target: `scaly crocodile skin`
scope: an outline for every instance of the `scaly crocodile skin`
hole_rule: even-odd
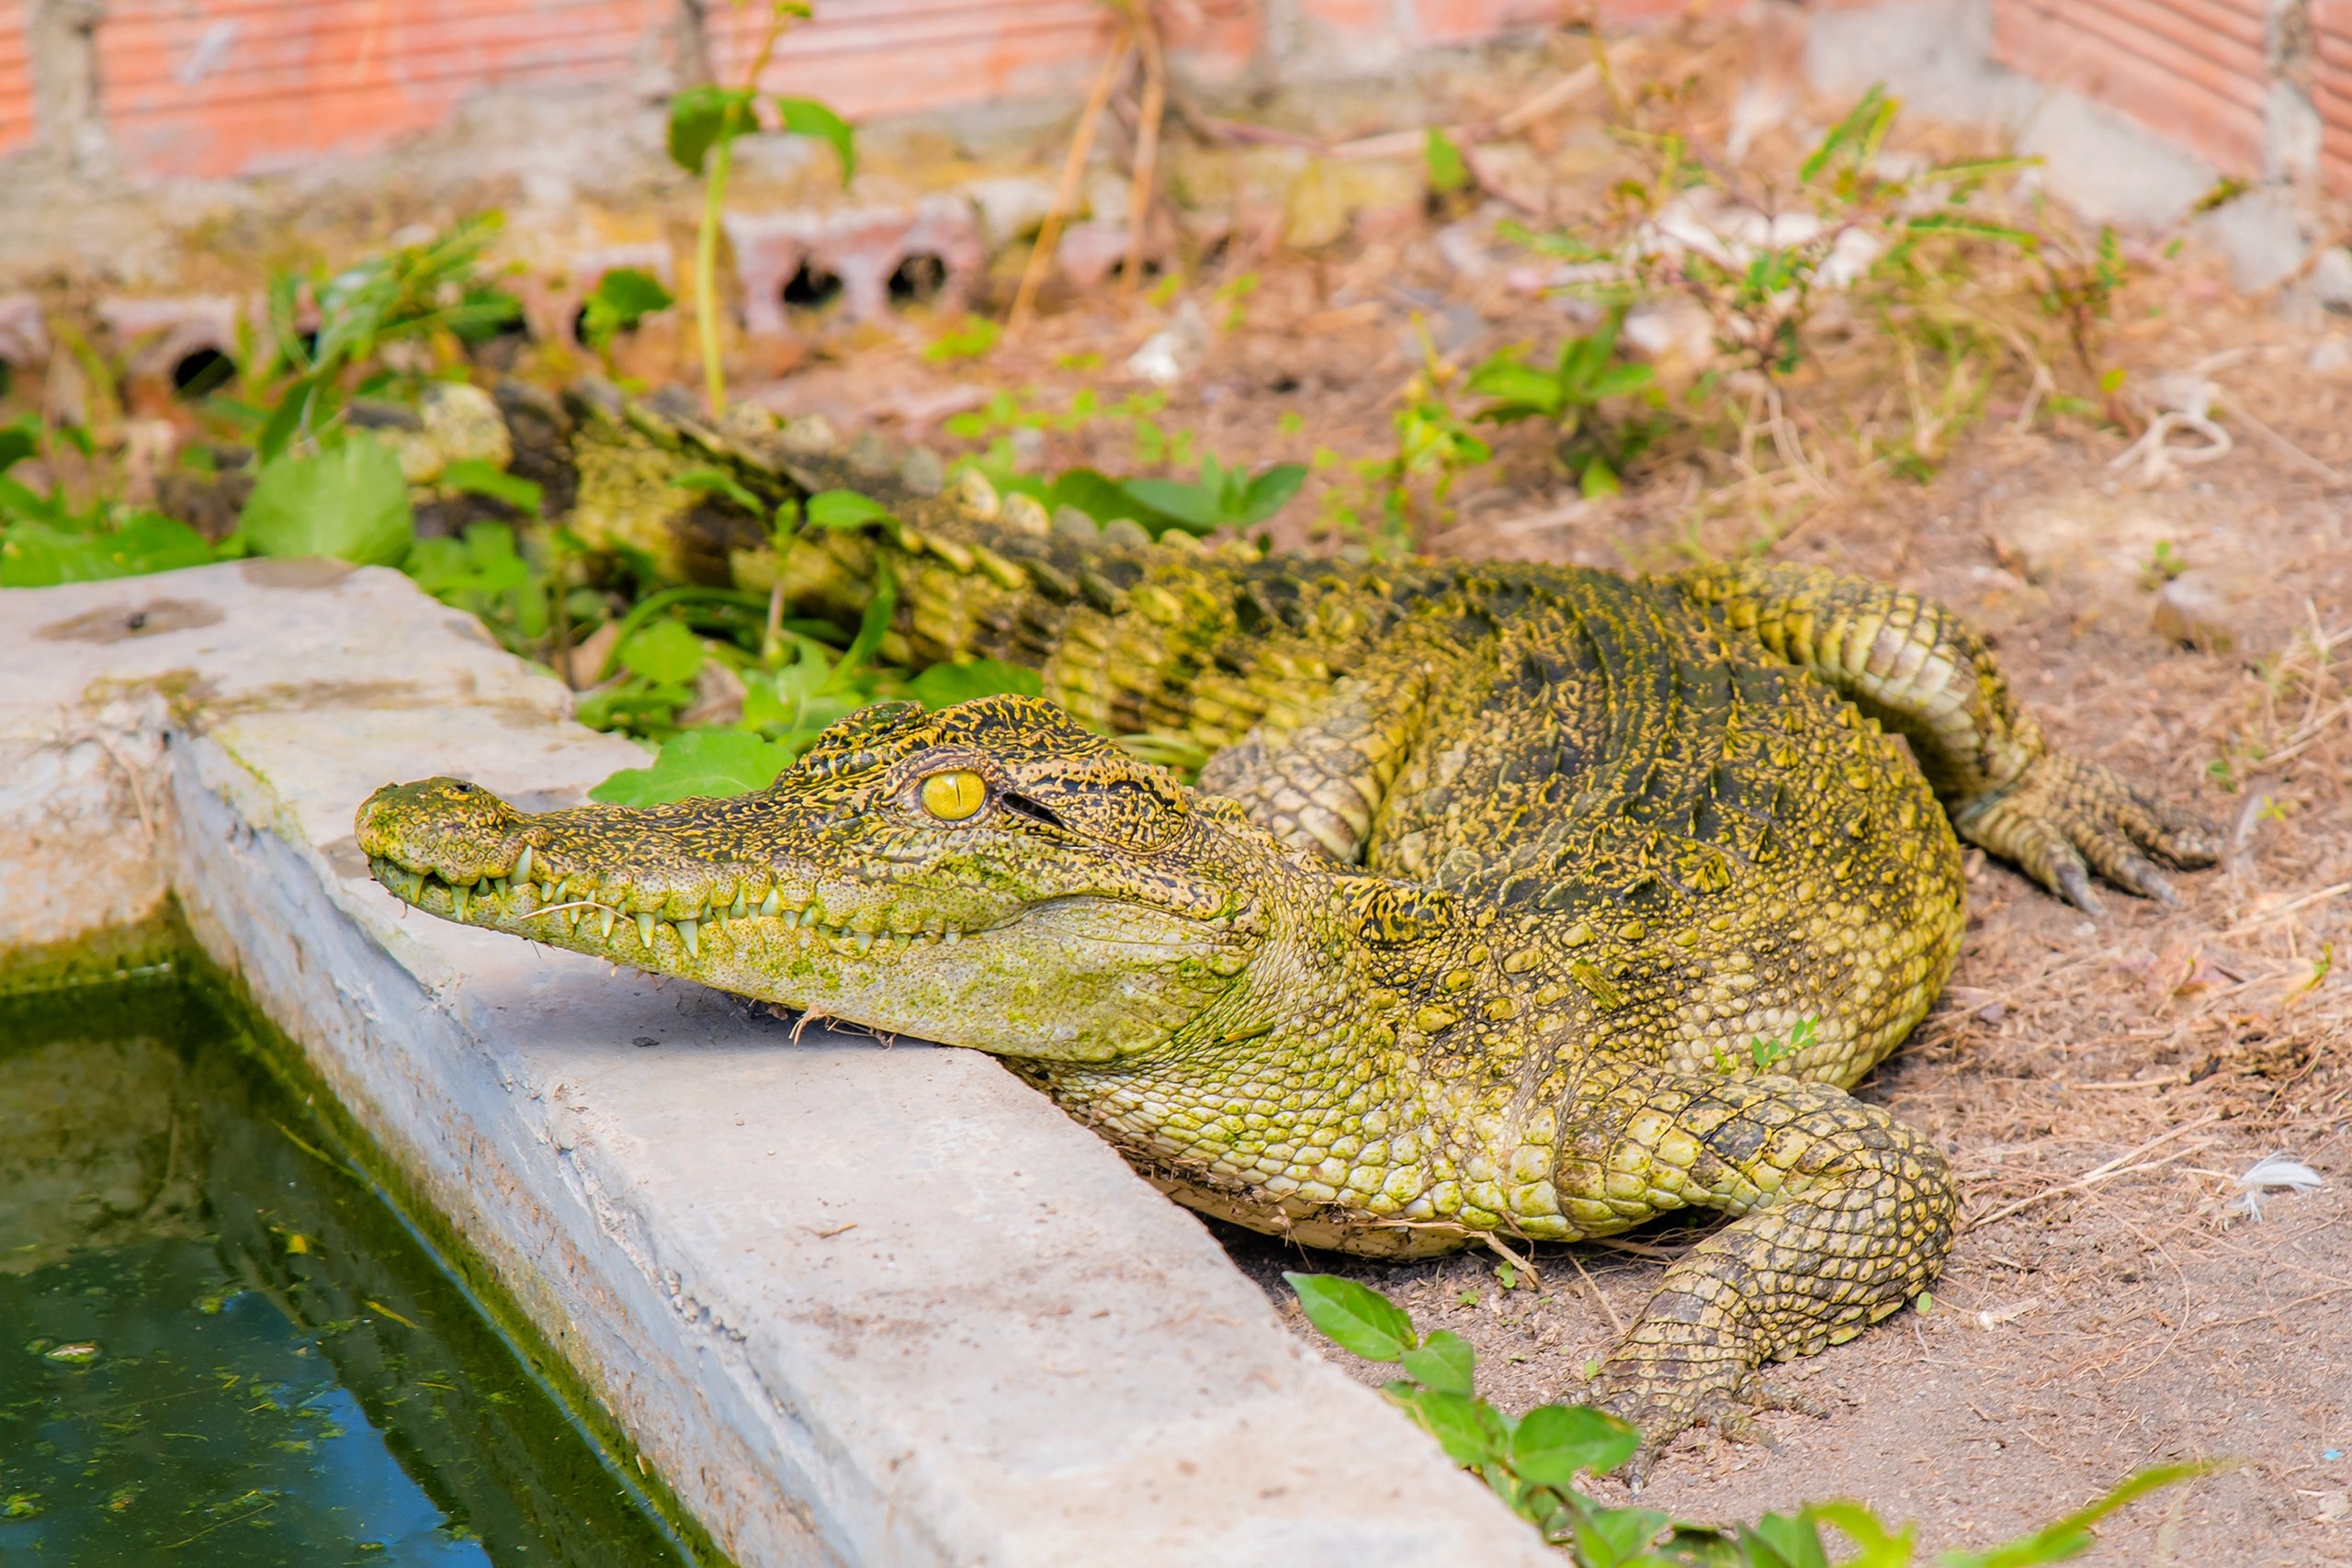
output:
[[[987,654],[1038,667],[1047,699],[992,698],[934,714],[889,704],[842,721],[764,794],[637,810],[595,806],[527,816],[473,785],[444,779],[381,790],[359,812],[358,837],[386,886],[426,910],[820,1013],[999,1053],[1187,1204],[1313,1245],[1372,1254],[1424,1255],[1489,1235],[1562,1241],[1611,1235],[1687,1206],[1733,1217],[1679,1260],[1600,1376],[1599,1397],[1659,1439],[1695,1421],[1729,1417],[1762,1364],[1847,1339],[1929,1283],[1950,1247],[1957,1206],[1943,1154],[1898,1121],[1843,1092],[1913,1028],[1951,971],[1963,924],[1959,830],[2086,901],[2086,864],[2130,889],[2165,893],[2146,854],[2190,866],[2212,858],[2210,829],[2139,797],[2098,766],[2051,752],[1971,633],[1932,604],[1879,587],[1784,568],[1722,568],[1645,580],[1548,565],[1341,564],[1050,525],[1035,506],[967,481],[944,501],[894,495],[895,521],[808,536],[769,565],[798,613],[854,618],[883,572],[899,592],[890,651],[912,662]],[[1182,734],[1215,752],[1195,790],[1098,733]],[[804,453],[777,460],[809,490],[855,479]],[[1759,1071],[1751,1042],[1796,1039],[1811,1042]]]

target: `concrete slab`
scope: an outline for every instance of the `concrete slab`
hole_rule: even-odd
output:
[[[1198,1224],[1142,1183],[1102,1145],[980,1055],[810,1033],[798,1044],[715,993],[411,915],[369,881],[349,833],[355,806],[381,782],[456,771],[554,805],[640,754],[568,722],[568,695],[392,572],[245,563],[125,581],[0,593],[0,953],[136,919],[175,892],[201,942],[307,1051],[319,1074],[463,1236],[725,1549],[743,1563],[1538,1564],[1555,1559],[1405,1421],[1295,1340]]]

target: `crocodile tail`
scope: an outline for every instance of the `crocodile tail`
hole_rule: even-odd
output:
[[[789,614],[854,626],[885,581],[896,596],[883,656],[914,666],[989,657],[1039,671],[1046,694],[1098,731],[1178,737],[1210,751],[1232,743],[1262,720],[1279,728],[1300,720],[1391,615],[1389,585],[1373,569],[1264,555],[1245,541],[1205,541],[1174,531],[1155,539],[1132,520],[1099,526],[1073,511],[1053,518],[1030,496],[1000,493],[974,471],[944,479],[935,457],[920,452],[895,461],[870,441],[844,446],[815,419],[786,423],[745,407],[712,422],[683,397],[630,398],[592,380],[568,393],[580,485],[571,526],[593,547],[638,550],[665,577],[766,592],[780,583]],[[876,505],[852,521],[811,519],[778,550],[767,514],[831,491],[854,491]]]

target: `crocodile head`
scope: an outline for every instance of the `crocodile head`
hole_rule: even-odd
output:
[[[1099,1063],[1147,1051],[1200,1029],[1247,1031],[1274,977],[1250,976],[1283,929],[1283,852],[1228,803],[1193,793],[1034,698],[990,697],[933,714],[902,703],[872,707],[834,726],[766,791],[639,808],[597,805],[529,815],[473,783],[444,778],[382,788],[359,810],[356,832],[378,880],[406,902],[438,916],[893,1032],[1031,1058]]]

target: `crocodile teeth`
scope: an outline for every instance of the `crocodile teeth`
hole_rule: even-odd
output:
[[[453,886],[451,895],[454,919],[461,923],[468,919],[469,904],[472,895],[469,890],[462,886]]]
[[[508,879],[502,877],[488,880],[487,891],[502,896],[508,892],[510,885]]]
[[[777,892],[772,887],[759,906],[759,914],[764,918],[775,918],[780,911],[781,904]]]
[[[689,919],[677,922],[676,929],[690,956],[698,958],[698,944],[699,924],[696,920]]]
[[[611,940],[616,919],[616,911],[611,908],[605,907],[601,908],[600,931],[601,938],[608,943]]]
[[[542,884],[539,892],[540,900],[543,904],[551,905],[559,901],[560,897],[560,887],[557,882],[551,880]]]
[[[875,940],[872,934],[859,931],[853,940],[853,943],[857,953],[862,955],[869,952],[873,945]]]
[[[643,946],[650,950],[653,943],[653,936],[656,921],[651,914],[640,911],[635,915],[635,922]]]
[[[582,911],[577,908],[570,908],[561,911],[569,931],[577,933],[582,917]]]
[[[953,945],[960,940],[960,931],[954,930],[949,930],[944,933],[941,940],[944,944]]]
[[[534,852],[532,847],[526,844],[520,850],[512,873],[513,879],[519,881],[529,880],[534,860]]]
[[[740,886],[731,906],[732,917],[739,919],[748,917],[749,906],[743,890]]]
[[[814,927],[819,924],[817,906],[811,905],[800,912],[798,923],[805,928]]]

